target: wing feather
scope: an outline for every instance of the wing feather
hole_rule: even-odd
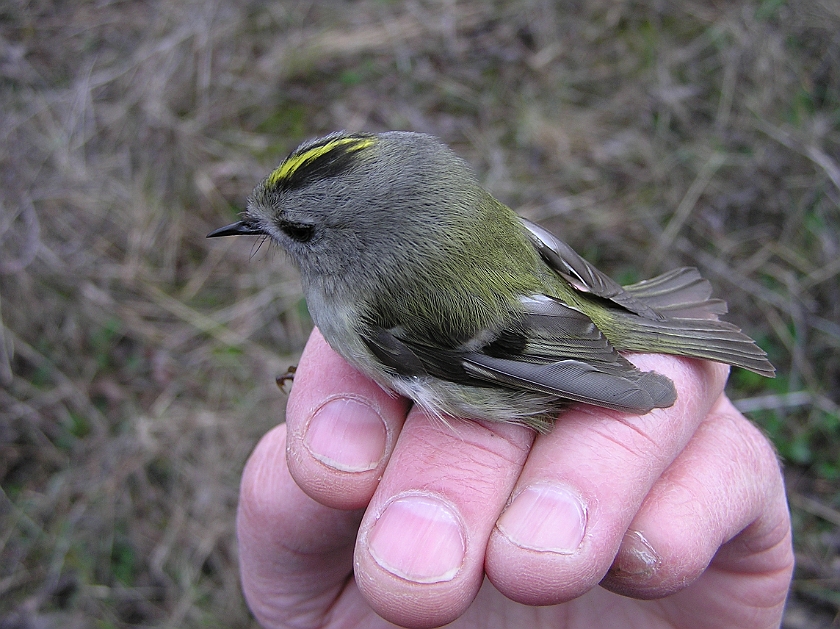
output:
[[[480,353],[473,353],[465,356],[463,360],[468,372],[480,379],[487,379],[501,384],[550,394],[570,400],[594,404],[621,411],[643,414],[657,407],[670,406],[676,400],[676,393],[670,379],[653,372],[628,371],[624,376],[603,372],[592,365],[578,360],[566,360],[543,364],[537,364],[488,356]]]
[[[615,281],[585,260],[568,245],[543,228],[525,219],[520,218],[532,243],[546,262],[578,291],[591,294],[604,299],[608,299],[639,316],[653,320],[663,320],[665,317],[628,291]]]
[[[371,328],[363,337],[373,353],[399,377],[435,377],[460,384],[482,387],[499,386],[513,390],[545,394],[568,400],[590,403],[626,412],[645,413],[653,408],[672,405],[676,397],[673,385],[667,377],[651,372],[642,372],[621,356],[586,315],[552,298],[540,295],[522,300],[523,311],[513,316],[508,326],[478,350],[468,349],[469,343],[460,348],[449,349],[400,338],[400,329]]]

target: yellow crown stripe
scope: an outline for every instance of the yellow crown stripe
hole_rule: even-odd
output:
[[[375,138],[344,137],[330,141],[325,144],[313,147],[299,154],[291,156],[268,175],[267,182],[268,186],[275,186],[280,182],[289,178],[302,166],[313,161],[337,148],[347,145],[353,145],[346,148],[348,152],[354,152],[365,148],[375,143]]]

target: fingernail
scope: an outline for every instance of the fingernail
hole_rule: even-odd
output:
[[[361,472],[375,469],[385,454],[387,435],[385,423],[379,414],[368,404],[352,398],[337,398],[328,402],[316,411],[309,423],[304,442],[313,457],[330,467],[344,472]]]
[[[373,558],[382,568],[406,580],[421,583],[434,583],[448,581],[454,578],[465,560],[466,546],[463,525],[453,508],[437,498],[417,495],[409,495],[393,500],[385,509],[373,526],[369,536],[369,550]]]
[[[578,495],[568,488],[558,485],[536,484],[525,488],[519,493],[497,522],[497,528],[513,543],[521,547],[542,552],[552,552],[562,554],[574,554],[578,549],[584,536],[587,518],[586,509]]]
[[[643,577],[648,578],[653,576],[661,562],[661,558],[653,547],[639,531],[628,531],[625,535],[620,550],[611,570],[613,576]]]

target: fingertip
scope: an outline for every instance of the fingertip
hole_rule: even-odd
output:
[[[466,612],[483,582],[487,541],[528,453],[534,434],[521,426],[453,419],[445,423],[415,408],[409,415],[387,469],[361,524],[355,556],[355,571],[359,588],[374,610],[384,618],[401,626],[430,627],[452,622]]]
[[[287,408],[288,439],[287,456],[290,473],[303,491],[323,505],[340,509],[361,509],[369,502],[388,459],[409,407],[408,401],[388,393],[343,360],[325,341],[315,328],[301,357]]]
[[[444,496],[432,491],[407,491],[399,494],[367,515],[361,526],[354,559],[355,571],[360,591],[371,606],[381,617],[400,626],[411,627],[437,627],[455,620],[467,610],[480,586],[483,575],[480,560],[476,561],[475,552],[468,527],[458,507]]]
[[[674,526],[668,539],[633,528],[627,531],[612,566],[600,586],[614,593],[639,599],[657,599],[673,594],[690,586],[705,571],[712,556],[720,545],[720,540],[696,534],[695,530],[691,536],[680,535]]]
[[[323,505],[339,509],[357,509],[366,506],[374,492],[388,460],[398,433],[397,421],[387,423],[380,408],[375,407],[375,402],[363,396],[344,394],[336,394],[314,410],[306,413],[289,437],[287,455],[290,472],[303,491]]]
[[[326,400],[311,416],[304,429],[302,444],[312,457],[334,471],[353,473],[364,473],[375,469],[380,465],[390,441],[388,427],[383,418],[380,410],[364,397],[339,394]]]
[[[660,598],[682,591],[703,576],[712,565],[728,578],[745,581],[764,571],[780,585],[775,591],[782,597],[786,587],[785,570],[792,568],[792,555],[788,552],[790,524],[781,472],[772,446],[753,424],[737,411],[725,395],[721,395],[684,450],[652,488],[625,535],[612,567],[601,585],[612,592],[641,599]]]

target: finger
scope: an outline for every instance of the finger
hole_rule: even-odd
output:
[[[355,559],[357,584],[374,610],[384,618],[402,626],[421,627],[439,626],[457,618],[466,610],[482,585],[485,544],[526,459],[534,432],[520,426],[456,420],[448,425],[416,409],[409,414],[387,468],[361,524]]]
[[[725,396],[721,396],[686,448],[655,484],[627,532],[613,567],[604,583],[610,590],[638,598],[662,597],[683,589],[700,578],[717,579],[717,587],[695,588],[710,594],[702,599],[691,594],[693,609],[703,609],[707,618],[713,618],[716,613],[732,622],[731,593],[738,591],[743,614],[751,615],[751,626],[770,626],[780,621],[793,563],[790,535],[790,523],[781,471],[773,448],[764,436],[738,412]],[[764,588],[749,588],[749,578],[762,578]],[[762,592],[751,601],[743,594],[748,591]],[[768,581],[775,583],[775,587],[768,587]]]
[[[243,472],[237,518],[237,529],[242,587],[251,609],[264,627],[288,626],[293,619],[298,626],[320,626],[320,619],[335,603],[352,573],[352,557],[361,511],[339,511],[322,506],[302,492],[291,477],[286,466],[286,426],[280,425],[264,436],[250,457]]]
[[[291,474],[305,492],[321,503],[334,508],[355,509],[364,507],[370,499],[386,465],[410,404],[407,400],[391,395],[353,368],[331,349],[316,328],[308,342],[300,361],[287,407],[286,420],[288,428],[288,463]]]
[[[561,416],[552,432],[537,439],[513,493],[513,498],[500,519],[487,547],[487,575],[501,592],[516,601],[533,605],[549,605],[571,600],[598,584],[611,566],[630,523],[657,479],[680,453],[723,389],[728,369],[711,362],[654,355],[636,355],[631,359],[644,369],[667,374],[674,382],[679,394],[674,406],[637,416],[586,406],[575,407]]]

